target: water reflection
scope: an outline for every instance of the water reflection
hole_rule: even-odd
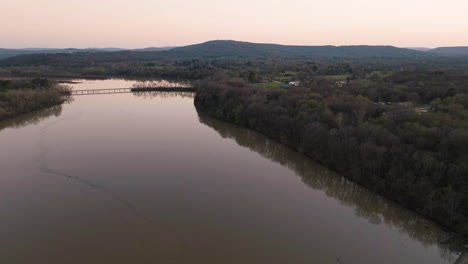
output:
[[[188,88],[192,86],[190,83],[186,82],[171,81],[165,80],[142,80],[138,81],[132,85],[132,88],[139,88],[158,87],[184,87]]]
[[[445,260],[454,261],[453,256],[453,252],[446,246],[439,242],[445,239],[449,236],[430,221],[425,219],[410,211],[405,209],[333,172],[330,171],[297,152],[291,150],[284,146],[277,143],[262,135],[251,130],[245,129],[214,119],[203,113],[198,111],[199,121],[218,132],[224,138],[233,139],[240,145],[258,153],[262,156],[289,168],[301,177],[302,181],[313,189],[322,191],[328,196],[337,200],[342,204],[354,209],[356,216],[367,219],[370,223],[378,225],[384,224],[393,228],[407,235],[413,239],[419,241],[425,246],[437,245],[441,255]]]
[[[152,92],[133,92],[133,95],[144,99],[150,99],[150,100],[159,98],[163,99],[179,97],[182,98],[194,98],[196,93],[192,92],[168,92],[154,91]]]
[[[189,82],[181,81],[176,81],[159,79],[143,78],[113,78],[109,79],[102,80],[84,79],[57,79],[57,81],[70,84],[75,90],[81,90],[104,89],[126,88],[139,87],[155,87],[164,86],[169,87],[176,86],[180,87],[191,86]]]
[[[62,111],[62,105],[58,105],[52,107],[32,112],[28,113],[12,118],[6,120],[0,121],[0,130],[7,128],[19,128],[30,125],[36,124],[49,118],[53,116],[57,117],[61,115]]]

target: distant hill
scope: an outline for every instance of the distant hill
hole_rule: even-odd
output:
[[[423,47],[406,47],[406,49],[414,50],[418,51],[422,51],[425,52],[431,50],[431,48]]]
[[[204,58],[219,58],[223,57],[244,58],[264,57],[271,58],[297,58],[317,56],[405,56],[424,55],[424,52],[389,46],[294,46],[271,44],[262,44],[234,41],[210,41],[204,43],[174,48],[153,48],[134,50],[108,52],[104,52],[88,49],[84,50],[67,49],[62,52],[47,51],[40,54],[26,54],[0,60],[0,66],[37,65],[81,65],[93,63],[112,62],[146,61],[151,60],[165,59]]]
[[[91,52],[111,52],[120,51],[129,50],[127,49],[119,48],[115,48],[109,47],[111,48],[88,48],[84,49],[84,51]]]
[[[64,49],[42,48],[37,48],[15,49],[0,49],[0,59],[11,57],[18,55],[31,54],[56,54],[61,53],[68,54],[90,52],[105,52],[132,51],[160,51],[169,50],[175,47],[151,47],[140,49],[131,49],[115,48],[109,47],[111,48],[88,48],[82,49],[68,48]]]
[[[131,50],[134,51],[145,51],[143,52],[150,51],[163,51],[170,50],[176,47],[147,47],[149,48],[135,49]]]
[[[441,47],[429,50],[428,52],[441,54],[454,55],[468,55],[468,46],[461,46],[457,47]]]
[[[171,49],[170,53],[176,56],[183,57],[197,56],[202,57],[282,57],[317,56],[327,56],[331,55],[342,56],[401,56],[418,54],[419,52],[412,50],[387,46],[299,46],[268,44],[263,44],[234,41],[223,40],[219,41],[211,41],[199,44]]]
[[[0,66],[38,66],[42,65],[49,66],[76,66],[76,67],[93,65],[97,63],[112,63],[121,62],[144,61],[162,59],[161,53],[164,51],[147,52],[139,51],[118,51],[116,52],[92,52],[70,53],[56,53],[24,54],[6,58],[0,60]]]
[[[25,54],[30,54],[53,51],[53,49],[1,49],[0,47],[0,59],[1,59],[18,55]]]
[[[11,57],[18,55],[29,54],[48,54],[65,53],[70,54],[74,53],[93,52],[109,52],[122,51],[126,49],[112,48],[94,48],[80,49],[70,48],[62,49],[40,48],[29,48],[27,49],[0,49],[0,59]]]

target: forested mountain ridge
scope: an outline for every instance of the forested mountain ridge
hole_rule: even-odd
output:
[[[147,61],[168,58],[176,59],[193,58],[221,58],[225,57],[238,58],[255,58],[259,57],[276,58],[296,58],[318,56],[412,56],[426,55],[424,52],[389,46],[294,46],[271,44],[261,44],[245,42],[220,40],[222,41],[209,41],[204,43],[175,48],[168,50],[153,51],[151,48],[149,52],[144,50],[107,52],[93,52],[92,50],[88,52],[34,54],[20,55],[0,60],[0,66],[48,65],[58,65],[66,62],[72,64],[113,62],[134,61]]]
[[[389,46],[368,46],[364,45],[358,46],[299,46],[271,44],[264,44],[225,40],[217,40],[173,49],[169,53],[179,56],[221,57],[286,57],[309,56],[325,56],[329,55],[340,56],[395,56],[418,55],[423,53],[417,51]]]
[[[19,49],[4,49],[0,48],[0,59],[4,59],[9,57],[13,57],[18,55],[39,54],[56,54],[60,53],[69,54],[75,53],[92,52],[111,52],[122,51],[126,49],[114,48],[88,48],[84,49],[68,48],[64,49],[44,48]]]
[[[197,44],[179,47],[154,47],[139,49],[99,48],[76,49],[72,48],[64,49],[0,49],[0,66],[48,65],[61,63],[65,60],[72,64],[135,61],[147,61],[163,59],[212,58],[298,58],[322,56],[345,56],[386,57],[448,55],[468,55],[468,47],[441,47],[433,49],[411,48],[400,48],[392,46],[376,46],[364,45],[334,46],[330,45],[322,46],[302,46],[256,43],[227,40],[215,40]]]
[[[3,59],[20,55],[43,54],[63,54],[86,53],[95,53],[110,52],[133,51],[140,51],[144,52],[153,51],[163,51],[171,49],[175,47],[147,47],[149,48],[135,49],[113,48],[83,48],[85,49],[71,48],[60,49],[50,48],[44,48],[10,49],[6,49],[0,48],[0,59]]]
[[[457,47],[441,47],[429,50],[428,52],[441,54],[452,55],[468,55],[468,46],[461,46]]]

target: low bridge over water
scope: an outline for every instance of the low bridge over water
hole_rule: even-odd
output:
[[[196,88],[192,87],[141,87],[137,88],[116,88],[98,89],[76,90],[71,90],[71,95],[87,95],[108,94],[126,93],[137,92],[149,92],[153,91],[170,92],[196,92]]]

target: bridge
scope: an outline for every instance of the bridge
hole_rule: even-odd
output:
[[[153,91],[168,92],[196,92],[196,88],[192,87],[139,87],[137,88],[116,88],[98,89],[76,90],[72,90],[70,91],[71,95],[88,95],[109,94],[127,93],[138,92],[149,92]]]

